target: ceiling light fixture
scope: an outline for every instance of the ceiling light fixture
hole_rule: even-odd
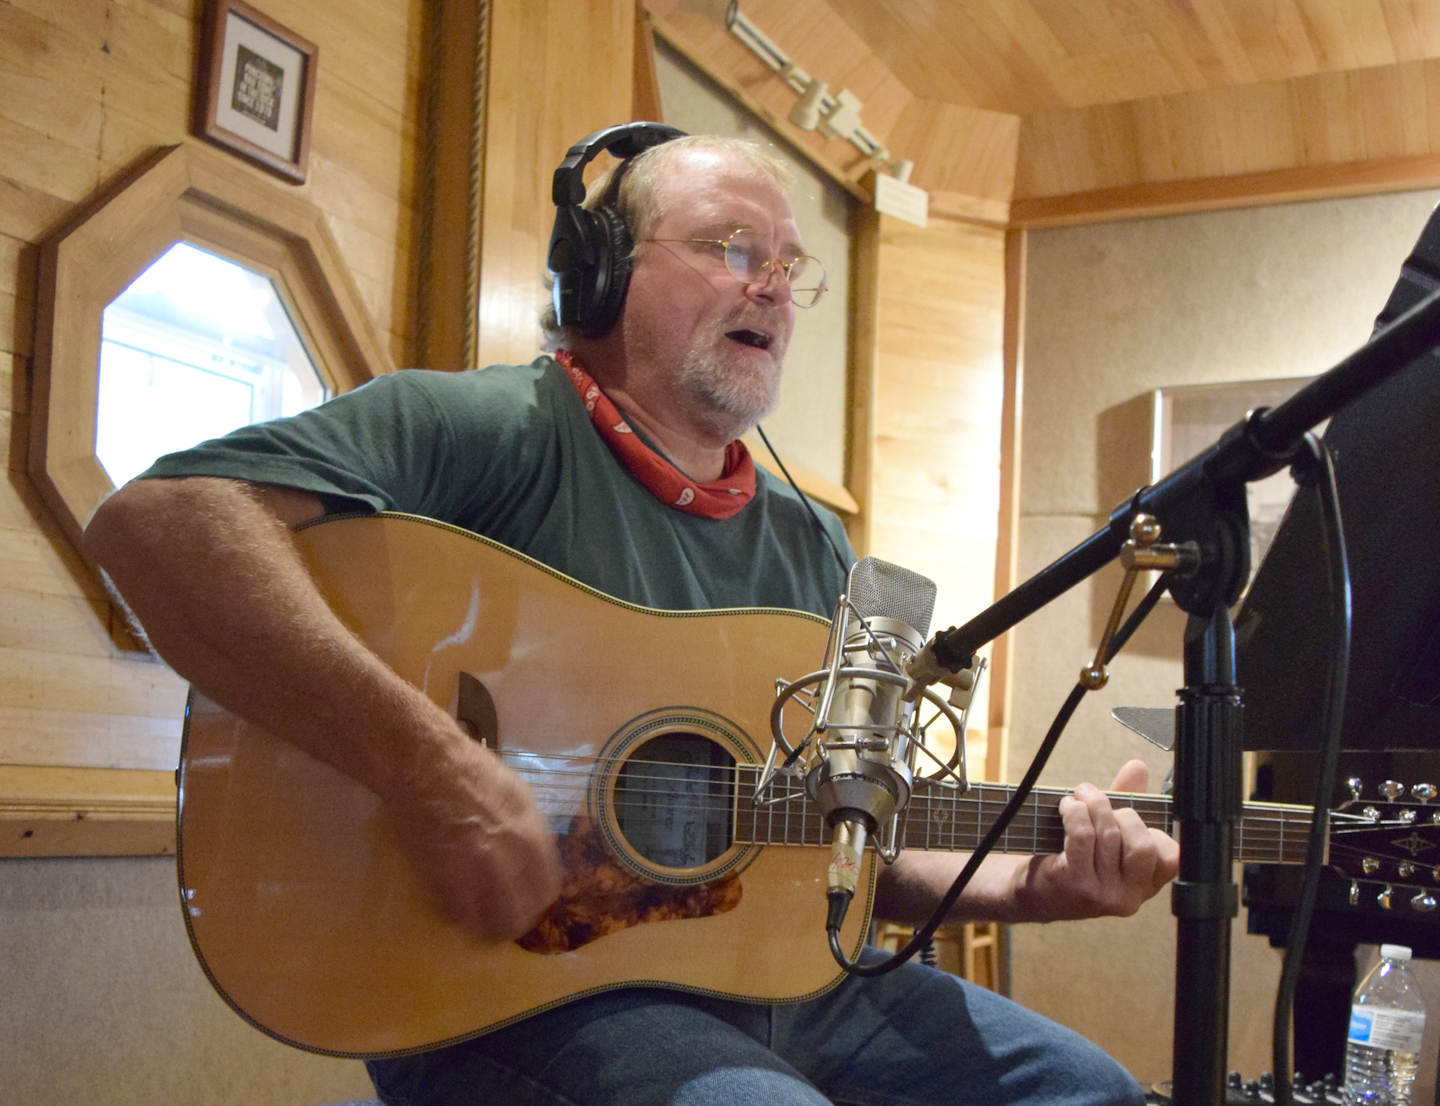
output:
[[[850,141],[864,155],[903,181],[907,181],[914,162],[893,158],[886,147],[865,130],[860,119],[861,101],[846,88],[831,96],[826,82],[807,73],[738,9],[738,0],[730,0],[726,15],[726,26],[771,69],[779,73],[800,98],[788,116],[790,122],[807,131],[817,130],[826,137],[838,137]]]
[[[811,78],[800,99],[788,115],[789,121],[806,131],[816,131],[822,117],[823,102],[828,92],[828,84],[819,78]]]

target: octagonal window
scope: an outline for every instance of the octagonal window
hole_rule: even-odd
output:
[[[145,470],[160,456],[224,434],[242,426],[300,412],[327,399],[327,390],[273,282],[267,277],[184,242],[172,246],[103,310],[95,452],[110,479],[117,487]]]

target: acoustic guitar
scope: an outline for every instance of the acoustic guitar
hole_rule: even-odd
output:
[[[297,545],[331,608],[398,673],[454,714],[528,782],[558,836],[565,874],[563,895],[530,934],[515,942],[485,942],[466,933],[440,913],[403,856],[379,799],[362,785],[193,692],[188,706],[180,772],[179,877],[185,922],[200,964],[223,998],[246,1019],[275,1038],[311,1051],[354,1057],[394,1055],[453,1043],[568,1000],[616,987],[653,985],[765,1002],[793,1001],[825,992],[840,980],[824,932],[828,833],[797,780],[785,778],[774,802],[756,806],[752,794],[771,741],[768,724],[777,678],[793,679],[820,666],[829,622],[812,615],[777,609],[662,612],[618,601],[487,539],[428,519],[389,514],[323,520],[296,531]],[[906,848],[969,850],[1012,793],[1001,785],[955,786],[919,783],[903,824]],[[1252,804],[1238,833],[1244,859],[1300,863],[1310,812],[1305,808]],[[1057,805],[1065,790],[1036,791],[1000,846],[1007,851],[1059,851],[1064,840]],[[1159,796],[1115,796],[1161,829],[1169,825],[1169,801]],[[870,922],[869,897],[847,919],[842,945],[857,955]],[[1375,820],[1357,814],[1333,832],[1380,832],[1399,824],[1394,804]],[[1348,851],[1414,861],[1377,841]],[[868,852],[861,887],[873,890],[873,854]],[[1430,833],[1428,812],[1405,829]]]

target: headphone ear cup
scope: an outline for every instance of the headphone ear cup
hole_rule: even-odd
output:
[[[582,296],[582,306],[578,323],[582,333],[589,337],[597,337],[609,331],[619,318],[628,288],[632,264],[633,240],[623,218],[611,207],[605,206],[587,214],[591,215],[598,263],[589,275]]]

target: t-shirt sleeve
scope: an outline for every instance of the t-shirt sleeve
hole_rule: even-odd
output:
[[[385,376],[299,415],[239,429],[226,436],[159,459],[139,479],[209,476],[273,484],[315,493],[333,510],[399,511],[438,518],[453,518],[459,500],[474,495],[476,487],[504,475],[493,470],[526,463],[516,455],[517,407],[526,405],[524,382],[513,378],[517,370],[506,367],[508,373],[477,372],[456,374],[406,371]],[[463,443],[457,439],[456,425],[464,426]]]

